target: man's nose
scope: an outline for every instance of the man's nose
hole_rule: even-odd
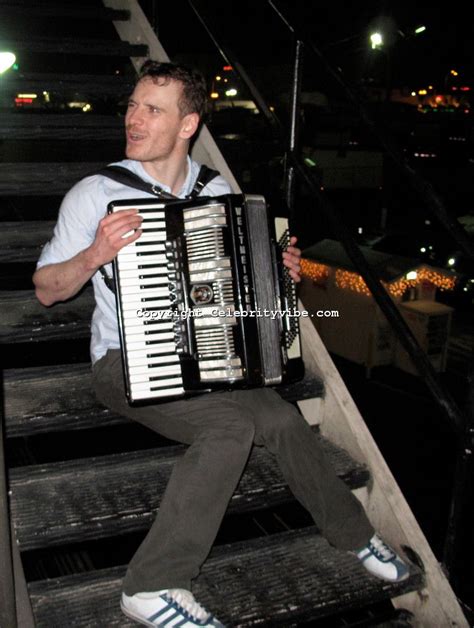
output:
[[[143,122],[143,113],[141,109],[137,106],[132,109],[132,110],[127,112],[127,125],[132,125],[130,124],[136,125],[134,126],[141,125]]]

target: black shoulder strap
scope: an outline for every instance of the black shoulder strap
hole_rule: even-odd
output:
[[[95,173],[109,178],[124,185],[147,192],[155,196],[163,198],[176,198],[175,196],[165,191],[158,186],[145,181],[128,169],[117,165],[108,165]]]
[[[95,173],[109,178],[124,185],[147,192],[155,196],[162,198],[175,198],[177,197],[165,191],[157,185],[152,184],[143,180],[137,175],[126,168],[116,165],[110,165],[103,168]],[[202,164],[193,188],[187,198],[196,198],[210,181],[219,175],[219,172],[210,168]]]
[[[201,165],[196,181],[192,190],[188,197],[192,199],[196,198],[201,192],[206,185],[213,179],[219,176],[219,172],[210,168],[205,165]]]

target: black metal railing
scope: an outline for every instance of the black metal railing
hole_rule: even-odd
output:
[[[434,188],[416,172],[371,119],[364,106],[338,70],[333,68],[319,49],[292,25],[272,0],[266,0],[287,27],[293,37],[295,51],[291,107],[291,126],[289,142],[283,126],[233,53],[220,42],[197,6],[195,0],[188,0],[189,4],[220,52],[227,64],[231,65],[247,87],[255,103],[272,127],[276,130],[287,157],[286,172],[286,198],[291,216],[294,212],[294,185],[296,173],[305,182],[318,202],[318,207],[325,215],[356,269],[365,281],[375,300],[418,370],[420,376],[448,420],[448,424],[457,437],[458,451],[453,495],[444,550],[443,563],[449,575],[454,563],[459,531],[465,506],[464,489],[469,485],[472,466],[472,443],[473,423],[464,416],[454,399],[441,383],[433,366],[397,307],[381,282],[375,275],[363,255],[356,241],[346,226],[342,215],[321,192],[319,183],[300,157],[298,149],[298,120],[304,51],[308,50],[320,61],[326,71],[335,78],[349,100],[358,112],[361,119],[378,140],[387,153],[406,176],[415,190],[469,258],[473,258],[472,244],[459,223],[452,218]]]

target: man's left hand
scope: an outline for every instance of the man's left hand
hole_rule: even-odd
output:
[[[297,283],[301,281],[300,271],[301,271],[300,263],[301,259],[301,250],[294,246],[296,245],[297,239],[294,235],[290,239],[290,246],[283,253],[283,262],[285,266],[289,269],[289,273],[293,280]]]

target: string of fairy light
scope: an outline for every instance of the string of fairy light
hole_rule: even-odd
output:
[[[456,282],[456,277],[446,275],[432,269],[422,267],[416,271],[412,271],[405,276],[391,283],[382,282],[387,291],[394,297],[401,297],[409,288],[413,288],[423,283],[429,282],[441,290],[453,290]],[[335,274],[335,287],[348,290],[369,296],[371,293],[363,278],[357,273],[342,269],[336,269]],[[301,275],[309,279],[318,284],[325,283],[329,276],[330,272],[330,267],[326,265],[303,258],[301,261]]]

